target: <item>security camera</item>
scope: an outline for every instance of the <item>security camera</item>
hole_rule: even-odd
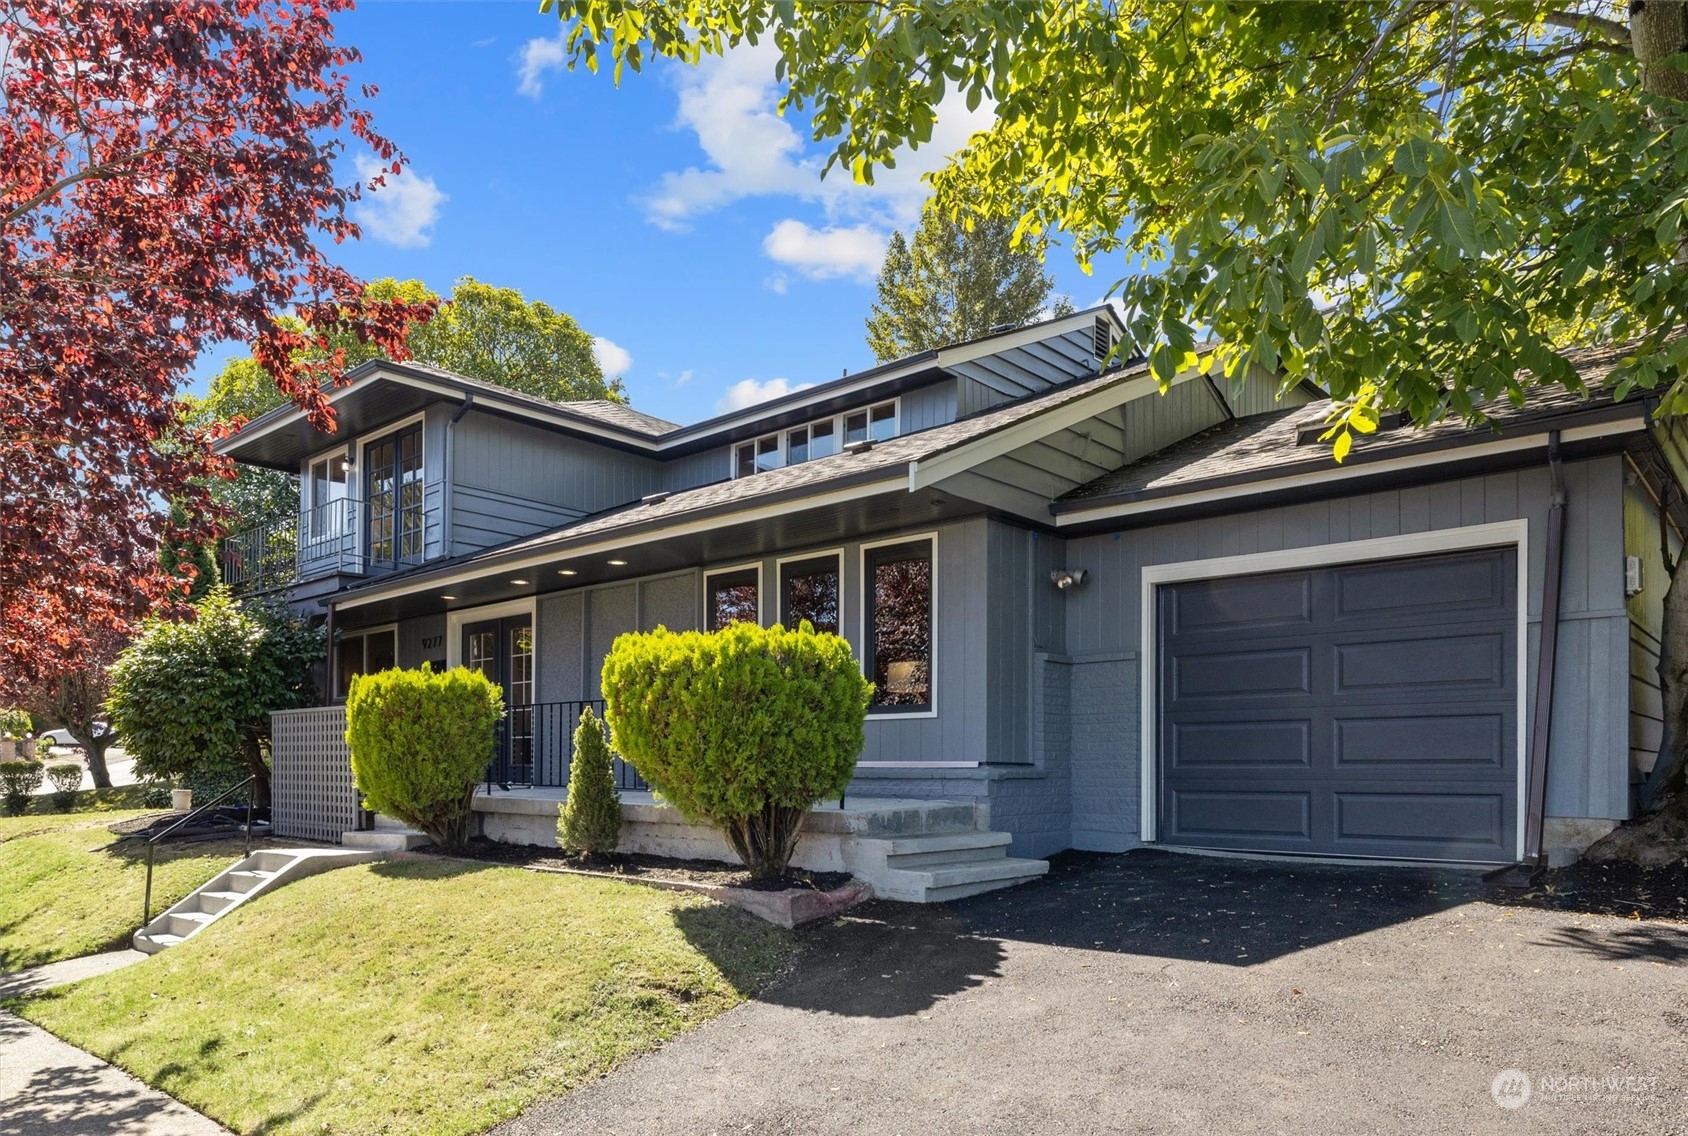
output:
[[[1055,569],[1050,572],[1051,582],[1059,589],[1064,592],[1082,584],[1087,574],[1085,569]]]

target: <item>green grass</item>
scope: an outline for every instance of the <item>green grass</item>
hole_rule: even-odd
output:
[[[0,818],[0,973],[124,946],[141,921],[145,876],[145,847],[136,841],[119,844],[105,826],[146,812],[113,810]],[[242,841],[218,841],[183,844],[161,844],[156,851],[152,909],[158,913],[238,859],[245,849]]]
[[[89,813],[133,812],[137,815],[143,812],[144,786],[132,785],[108,789],[79,791],[72,809],[63,813],[52,808],[49,795],[36,796],[23,816],[0,816],[0,841],[30,831],[39,831],[48,826],[81,823],[90,819]],[[122,818],[106,815],[99,822],[105,824]],[[149,810],[162,813],[166,809]]]
[[[237,911],[212,929],[141,964],[22,1003],[20,1013],[69,1041],[113,1062],[241,1133],[445,1136],[480,1132],[732,1007],[784,962],[794,945],[790,935],[738,911],[691,896],[629,884],[450,861],[415,861],[346,867],[300,881]]]

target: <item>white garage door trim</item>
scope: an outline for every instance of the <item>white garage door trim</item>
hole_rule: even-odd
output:
[[[1527,791],[1526,702],[1528,687],[1528,520],[1520,519],[1466,527],[1242,555],[1146,566],[1141,571],[1140,660],[1141,839],[1147,844],[1157,840],[1159,701],[1157,695],[1156,588],[1163,584],[1394,559],[1444,552],[1511,546],[1517,549],[1517,730],[1517,857],[1523,858]]]

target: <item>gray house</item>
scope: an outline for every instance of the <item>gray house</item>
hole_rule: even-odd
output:
[[[906,358],[693,426],[678,426],[614,403],[548,403],[416,364],[364,363],[334,395],[336,433],[324,436],[290,407],[257,419],[221,447],[238,461],[299,474],[303,506],[291,534],[245,533],[227,546],[227,576],[245,589],[281,588],[332,627],[331,697],[356,673],[425,662],[479,667],[504,686],[510,708],[490,787],[566,784],[568,726],[598,691],[599,664],[616,635],[632,629],[803,620],[846,636],[878,689],[851,796],[972,802],[1020,856],[1154,845],[1258,853],[1510,864],[1544,846],[1571,855],[1627,816],[1660,741],[1656,659],[1665,583],[1659,530],[1682,531],[1682,442],[1652,425],[1650,402],[1545,392],[1494,412],[1496,428],[1385,426],[1338,466],[1318,439],[1328,407],[1321,391],[1260,372],[1233,386],[1190,371],[1162,390],[1142,366],[1104,366],[1123,329],[1101,308]],[[1590,352],[1580,363],[1596,387],[1612,358]]]

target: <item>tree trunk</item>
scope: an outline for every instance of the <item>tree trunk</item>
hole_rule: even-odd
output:
[[[90,738],[77,738],[83,745],[88,769],[96,789],[110,789],[112,784],[105,757],[108,744],[105,734],[98,734]]]
[[[1688,552],[1677,557],[1663,601],[1663,622],[1658,669],[1660,683],[1663,721],[1661,743],[1654,770],[1643,788],[1643,808],[1650,808],[1681,789],[1687,769],[1682,760],[1683,742],[1688,739]]]
[[[254,779],[252,790],[252,803],[254,808],[268,808],[271,800],[270,771],[263,755],[263,745],[256,735],[248,737],[242,751],[249,775]]]
[[[807,809],[768,804],[761,812],[723,826],[723,832],[729,844],[755,877],[776,878],[787,872]]]
[[[1634,0],[1630,7],[1631,49],[1642,68],[1642,84],[1648,94],[1678,100],[1688,100],[1688,71],[1677,64],[1665,65],[1665,61],[1688,49],[1688,3],[1683,0]]]

